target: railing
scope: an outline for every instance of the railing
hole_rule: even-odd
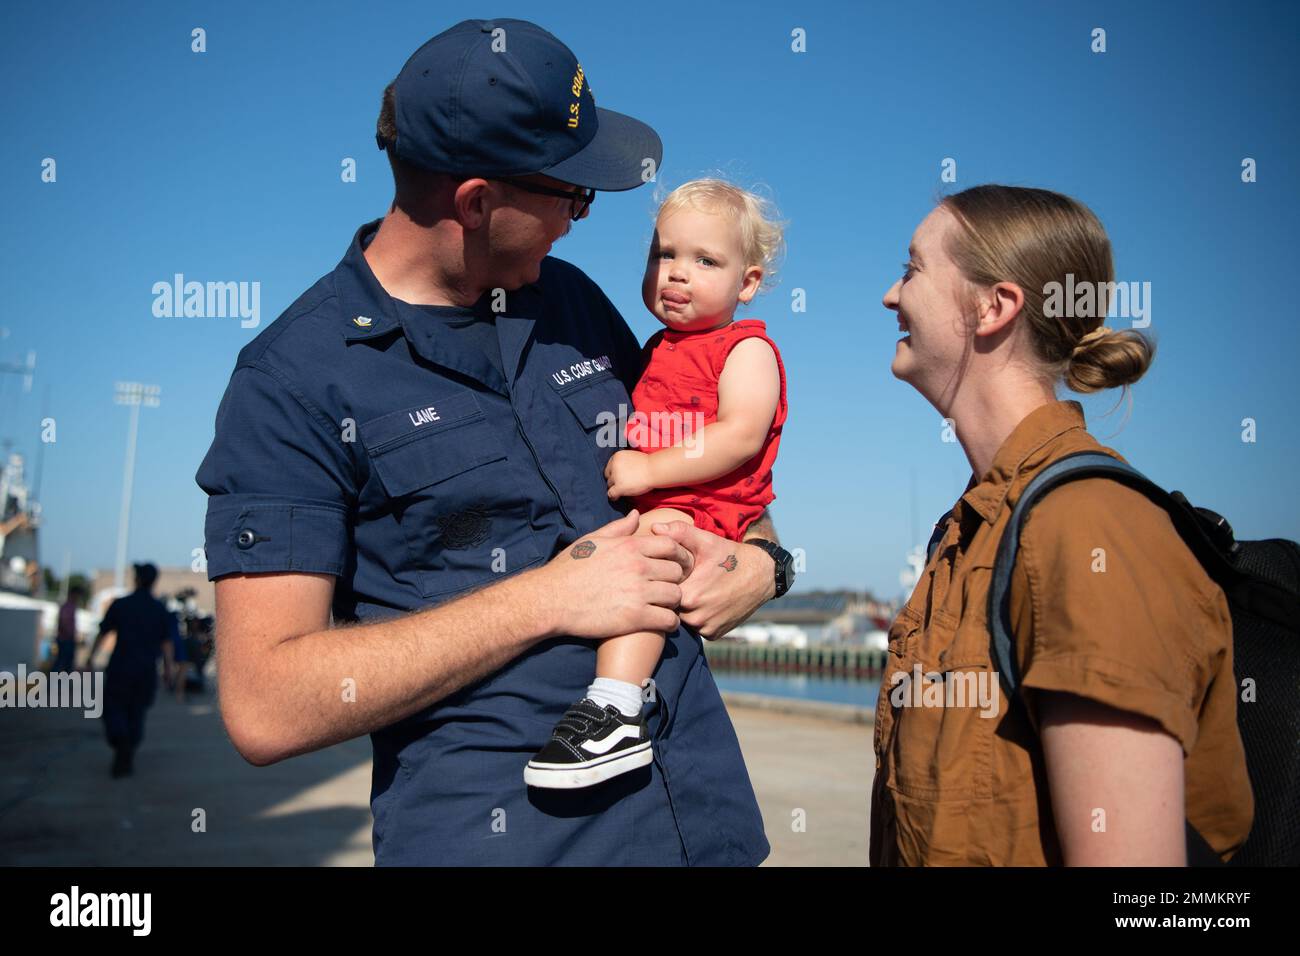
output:
[[[857,647],[823,645],[801,648],[778,645],[753,644],[730,641],[713,642],[704,641],[710,668],[721,671],[818,674],[824,676],[866,679],[880,677],[887,661],[887,651]]]

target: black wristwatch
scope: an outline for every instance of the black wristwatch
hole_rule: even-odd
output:
[[[775,564],[775,591],[774,598],[778,598],[785,594],[793,584],[795,577],[792,555],[776,543],[765,539],[757,538],[750,538],[743,542],[759,547],[771,556]]]

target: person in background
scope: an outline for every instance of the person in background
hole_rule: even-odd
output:
[[[59,610],[56,640],[57,654],[53,670],[54,674],[74,671],[77,639],[76,613],[86,596],[86,589],[81,584],[73,584],[69,588],[66,598]]]
[[[133,757],[142,740],[146,713],[154,700],[157,688],[159,655],[163,655],[166,673],[173,669],[175,618],[151,592],[159,572],[153,563],[134,564],[135,590],[111,603],[105,614],[90,651],[88,667],[93,669],[95,654],[106,635],[116,631],[116,642],[105,672],[103,721],[108,741],[115,754],[110,776],[116,778],[133,773]]]
[[[168,613],[168,626],[172,648],[171,666],[164,672],[164,681],[167,688],[174,693],[175,699],[183,703],[185,690],[185,676],[187,668],[187,659],[184,638],[181,632],[179,617],[184,611],[184,604],[178,595],[169,600],[164,596],[161,600]],[[170,606],[171,601],[176,601],[179,610],[172,610]]]

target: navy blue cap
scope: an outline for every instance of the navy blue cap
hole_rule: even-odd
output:
[[[588,80],[573,51],[549,32],[531,22],[515,19],[465,20],[429,40],[412,55],[395,80],[396,155],[404,161],[427,170],[472,176],[514,176],[541,173],[577,186],[614,191],[636,188],[656,174],[662,159],[662,142],[650,126],[627,115],[596,107]]]

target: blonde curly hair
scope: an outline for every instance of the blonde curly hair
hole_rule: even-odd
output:
[[[764,270],[759,292],[767,292],[775,283],[778,262],[783,258],[785,250],[784,231],[788,223],[778,219],[775,205],[772,200],[718,178],[699,178],[685,183],[672,190],[663,200],[655,215],[655,221],[667,214],[689,205],[706,212],[729,215],[739,228],[745,267],[758,266]]]

